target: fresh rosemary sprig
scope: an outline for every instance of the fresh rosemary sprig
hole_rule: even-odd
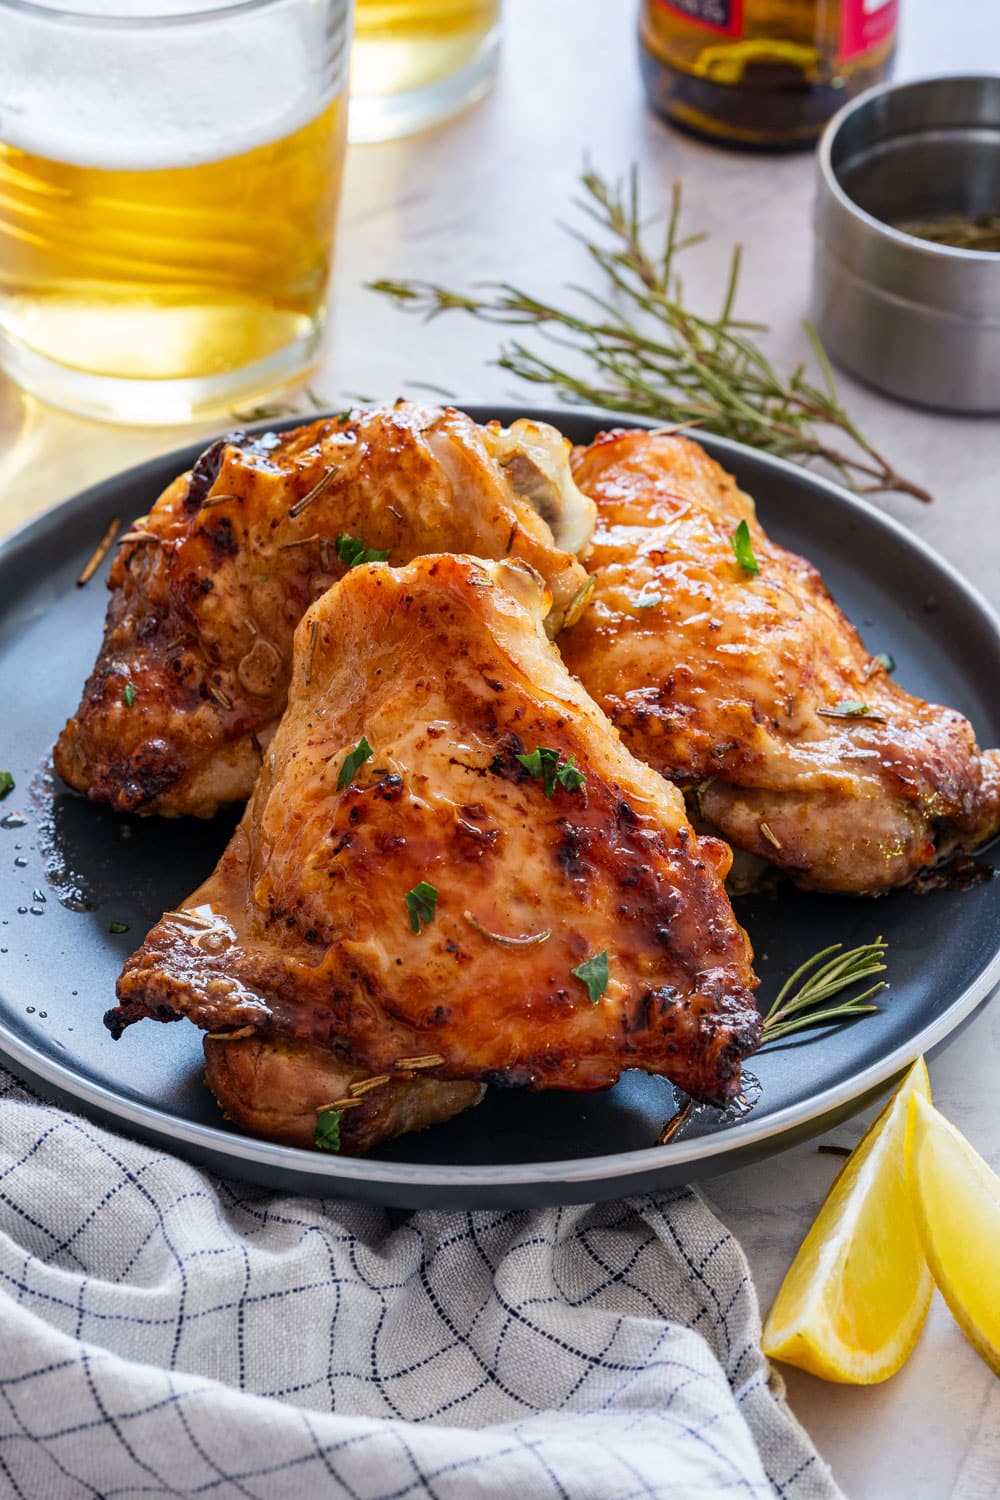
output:
[[[269,403],[264,403],[240,410],[234,410],[231,414],[236,421],[248,423],[277,420],[290,416],[301,415],[310,411],[321,411],[329,409],[331,403],[321,394],[306,386],[299,392],[285,399]]]
[[[885,971],[886,942],[880,938],[843,953],[841,944],[834,944],[814,954],[795,970],[784,984],[764,1017],[760,1050],[784,1037],[811,1027],[836,1023],[878,1011],[878,1006],[866,1003],[886,986],[881,979],[861,993],[834,1005],[826,1004],[844,991]],[[666,1145],[676,1138],[696,1110],[695,1100],[687,1098],[664,1125],[654,1144]]]
[[[503,345],[497,363],[523,380],[551,388],[567,401],[631,413],[667,424],[695,425],[797,462],[824,461],[851,487],[863,493],[898,491],[928,501],[928,491],[900,475],[861,434],[839,401],[828,359],[812,327],[803,325],[821,372],[821,386],[808,379],[802,364],[789,377],[778,374],[753,336],[766,328],[734,317],[742,248],[735,246],[719,312],[715,317],[697,314],[688,304],[675,266],[678,254],[706,237],[681,233],[681,188],[674,185],[663,250],[651,250],[640,214],[637,170],[633,166],[627,189],[610,184],[590,169],[581,178],[586,197],[575,205],[599,225],[603,237],[596,243],[574,231],[608,282],[606,294],[568,286],[581,300],[577,309],[541,300],[506,282],[480,284],[474,293],[456,293],[430,282],[379,280],[369,285],[404,309],[429,316],[459,310],[490,323],[532,327],[566,350],[583,374],[514,340]]]
[[[843,944],[835,944],[811,956],[786,981],[764,1017],[762,1047],[800,1030],[847,1020],[856,1016],[876,1011],[878,1007],[865,1003],[885,987],[884,981],[879,980],[859,994],[829,1007],[827,1003],[843,992],[885,971],[886,942],[880,937],[872,942],[842,953]]]

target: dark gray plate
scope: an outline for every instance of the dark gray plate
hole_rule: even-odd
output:
[[[912,1059],[951,1032],[1000,981],[1000,882],[919,897],[901,892],[875,902],[794,893],[741,901],[737,909],[755,944],[765,1000],[802,959],[825,944],[889,938],[891,988],[875,1016],[773,1049],[751,1061],[750,1111],[728,1119],[704,1109],[668,1147],[649,1147],[675,1106],[670,1085],[635,1073],[607,1093],[584,1096],[493,1091],[481,1107],[435,1130],[399,1141],[366,1160],[346,1160],[255,1141],[228,1129],[201,1080],[201,1036],[192,1026],[142,1024],[115,1044],[100,1023],[122,962],[165,908],[176,905],[208,874],[227,839],[234,819],[178,823],[120,818],[47,784],[44,770],[51,745],[77,699],[101,638],[107,566],[82,590],[74,582],[112,515],[131,520],[197,455],[194,446],[152,461],[96,486],[31,523],[0,546],[0,767],[11,769],[18,787],[0,806],[0,1048],[14,1068],[66,1102],[227,1174],[310,1192],[364,1197],[402,1206],[443,1203],[483,1206],[587,1200],[709,1174],[785,1146],[850,1114]],[[1000,626],[986,605],[949,567],[893,521],[829,483],[794,467],[720,440],[702,439],[757,499],[762,520],[776,539],[813,559],[873,651],[890,650],[907,688],[967,713],[984,743],[1000,744]],[[579,442],[612,423],[606,414],[537,411]],[[522,411],[469,407],[476,418],[510,420]],[[109,920],[129,923],[127,935],[109,935]],[[25,827],[8,827],[15,812],[28,818]]]

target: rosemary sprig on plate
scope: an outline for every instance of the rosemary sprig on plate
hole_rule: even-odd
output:
[[[784,1037],[815,1026],[834,1024],[877,1011],[878,1007],[867,1002],[886,986],[880,979],[862,992],[836,1004],[827,1004],[843,992],[885,971],[886,942],[880,938],[843,953],[841,944],[834,944],[812,955],[787,979],[764,1017],[763,1032],[759,1050]],[[654,1144],[665,1145],[674,1140],[694,1113],[695,1101],[689,1097],[662,1128]]]
[[[861,993],[832,1005],[828,1004],[844,992],[885,971],[886,942],[880,938],[843,953],[843,944],[835,944],[811,956],[786,981],[764,1016],[762,1047],[793,1033],[811,1027],[841,1022],[879,1009],[868,1002],[886,986],[880,979]]]
[[[430,282],[379,280],[369,285],[404,309],[429,316],[459,310],[487,322],[533,328],[570,355],[548,358],[516,339],[503,345],[497,363],[526,382],[548,386],[567,402],[620,410],[667,424],[694,425],[798,462],[824,461],[846,483],[862,493],[899,491],[927,501],[928,491],[899,474],[859,431],[839,400],[829,363],[813,329],[804,325],[822,376],[820,385],[808,378],[802,364],[787,376],[778,374],[754,336],[767,329],[733,315],[742,257],[739,245],[734,248],[719,311],[714,317],[696,313],[688,303],[676,264],[680,252],[702,241],[705,235],[681,233],[681,186],[674,184],[663,247],[653,250],[640,214],[637,172],[633,166],[627,187],[611,185],[592,169],[582,175],[584,198],[575,205],[600,227],[596,241],[575,232],[606,279],[605,293],[569,286],[580,302],[575,308],[546,301],[506,282],[486,283],[469,293],[457,293]]]

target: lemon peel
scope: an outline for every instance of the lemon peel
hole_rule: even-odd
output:
[[[915,1095],[911,1103],[910,1175],[917,1227],[933,1277],[957,1323],[983,1358],[1000,1376],[1000,1301],[996,1295],[1000,1271],[1000,1180],[964,1137],[927,1099]]]
[[[908,1144],[914,1128],[911,1100],[930,1104],[930,1084],[923,1058],[917,1060],[844,1165],[787,1273],[764,1325],[762,1345],[767,1356],[798,1366],[824,1379],[842,1383],[869,1384],[883,1381],[899,1369],[913,1349],[925,1320],[934,1285],[915,1216],[907,1164]]]

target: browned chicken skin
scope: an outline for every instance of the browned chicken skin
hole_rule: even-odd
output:
[[[542,574],[551,593],[550,634],[560,627],[587,577],[571,553],[587,543],[594,506],[576,491],[569,474],[568,445],[552,428],[523,420],[505,432],[495,424],[483,429],[459,412],[398,403],[396,407],[316,422],[282,435],[220,439],[203,454],[192,472],[177,479],[125,537],[110,573],[111,598],[102,648],[79,707],[56,744],[55,767],[68,784],[121,811],[210,816],[222,803],[247,799],[286,700],[294,628],[312,601],[348,569],[338,537],[387,553],[394,565],[426,552],[463,551],[489,558],[518,557]]]
[[[311,1044],[367,1076],[481,1081],[585,1091],[610,1085],[629,1066],[667,1076],[697,1098],[722,1101],[738,1090],[741,1060],[760,1039],[749,944],[724,895],[729,849],[692,832],[679,791],[632,758],[545,637],[542,582],[524,565],[449,556],[418,559],[405,568],[361,565],[315,603],[298,627],[288,706],[241,824],[213,875],[177,913],[166,913],[125,966],[108,1024],[116,1034],[144,1016],[167,1021],[185,1015],[209,1032],[249,1028],[248,1038]],[[558,753],[563,777],[547,784],[519,759],[541,747]],[[240,1082],[224,1083],[224,1103],[238,1119],[263,1118],[257,1103],[234,1104]],[[607,953],[608,979],[593,990],[573,970]],[[413,902],[422,882],[437,894],[430,911]],[[346,762],[364,736],[372,753],[366,761]],[[227,1064],[209,1063],[214,1087]]]
[[[205,1036],[206,1081],[229,1119],[249,1133],[286,1144],[307,1148],[313,1146],[318,1112],[333,1104],[339,1114],[339,1153],[346,1155],[362,1155],[380,1142],[439,1123],[479,1102],[485,1088],[474,1082],[444,1082],[418,1074],[388,1081],[352,1097],[350,1092],[370,1076],[362,1069],[348,1064],[328,1048],[276,1035],[226,1038],[222,1033]]]
[[[905,883],[944,854],[975,847],[1000,829],[1000,754],[979,751],[970,725],[959,713],[913,698],[891,680],[881,662],[869,654],[809,563],[771,542],[756,520],[753,502],[695,442],[677,436],[618,430],[573,455],[575,481],[598,505],[598,525],[586,564],[597,582],[588,609],[560,641],[565,660],[616,724],[631,752],[690,792],[703,818],[734,844],[784,870],[802,886],[832,891],[874,893]],[[738,565],[731,541],[738,525],[746,520],[760,571],[755,577]],[[870,712],[843,717],[843,707],[865,705]]]

